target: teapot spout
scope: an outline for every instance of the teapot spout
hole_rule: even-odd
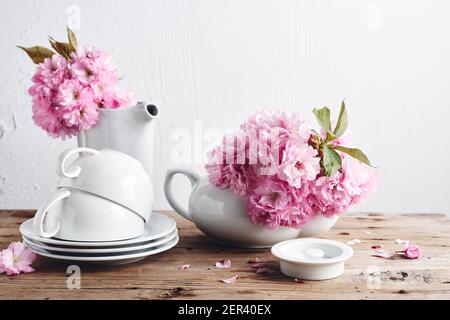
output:
[[[147,120],[150,120],[158,118],[159,114],[159,110],[158,107],[152,104],[142,103],[142,107],[144,110],[145,115],[147,116]]]

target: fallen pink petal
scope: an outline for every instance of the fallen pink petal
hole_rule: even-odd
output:
[[[374,257],[377,257],[387,259],[391,259],[393,256],[394,255],[388,252],[375,252],[377,253],[371,255]]]
[[[396,239],[395,242],[397,244],[404,244],[408,245],[409,241],[409,240]]]
[[[255,269],[261,268],[266,266],[266,263],[264,262],[257,262],[259,263],[254,263],[252,264],[252,268],[257,268]]]
[[[238,275],[235,275],[235,276],[225,279],[220,280],[224,283],[228,284],[232,284],[236,282],[238,278]]]
[[[190,268],[190,264],[185,264],[181,265],[178,269],[179,270],[186,270]]]
[[[231,261],[229,260],[220,260],[215,263],[216,268],[223,269],[232,267],[231,266]]]
[[[349,241],[348,240],[347,244],[352,246],[353,245],[361,243],[360,239],[354,239]]]
[[[267,267],[261,267],[263,268],[258,268],[256,271],[257,274],[271,274],[275,273],[275,270],[271,268]]]
[[[415,244],[409,244],[405,247],[404,252],[404,254],[406,258],[411,259],[418,259],[421,255],[421,251],[419,246]]]
[[[254,258],[253,258],[247,261],[249,262],[246,263],[253,264],[260,262],[260,259],[256,257]]]

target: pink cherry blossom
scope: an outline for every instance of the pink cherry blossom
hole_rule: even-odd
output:
[[[409,244],[405,247],[404,251],[404,255],[409,259],[416,259],[420,257],[421,255],[421,251],[419,246],[415,244]]]
[[[341,182],[341,187],[352,197],[351,204],[358,202],[364,199],[371,193],[375,191],[377,187],[377,172],[374,168],[367,165],[351,157],[347,157],[342,160],[342,168],[343,176]]]
[[[130,106],[135,103],[132,94],[119,89],[116,68],[110,56],[105,52],[92,48],[80,47],[76,52],[72,53],[69,61],[57,54],[47,59],[37,67],[36,72],[32,78],[33,84],[27,92],[32,96],[33,108],[33,119],[37,125],[46,131],[50,136],[64,139],[75,135],[82,130],[88,130],[100,121],[100,108],[122,108]]]
[[[307,196],[307,200],[314,212],[321,214],[328,217],[337,214],[342,213],[347,210],[350,205],[352,200],[344,188],[342,188],[340,184],[343,174],[340,172],[336,172],[332,177],[328,178],[324,176],[319,177],[317,180],[311,182],[309,185],[310,194]]]
[[[40,127],[46,131],[50,136],[55,137],[60,137],[64,139],[71,136],[71,131],[66,128],[63,123],[55,114],[56,111],[53,105],[48,104],[48,101],[41,101],[39,102],[33,102],[32,109],[33,113],[32,117],[35,123]]]
[[[248,213],[252,221],[256,224],[260,224],[265,225],[271,228],[276,228],[279,226],[289,226],[297,228],[301,227],[309,218],[312,214],[308,205],[305,201],[300,201],[299,196],[300,192],[286,182],[274,177],[259,176],[256,181],[256,189],[247,197],[247,207]]]
[[[39,64],[36,70],[36,74],[32,78],[33,82],[43,84],[55,90],[63,80],[68,74],[69,70],[67,60],[58,54],[54,54],[51,58],[46,58],[43,63]]]
[[[310,194],[307,198],[313,210],[326,216],[330,216],[344,212],[352,205],[367,197],[371,192],[375,191],[377,178],[375,169],[366,165],[351,157],[343,157],[342,162],[342,169],[329,178],[323,176],[310,183]]]
[[[74,63],[71,70],[73,75],[77,80],[86,85],[95,82],[99,80],[101,69],[92,60],[88,59],[82,59],[84,60],[79,60]]]
[[[0,273],[4,272],[8,275],[16,275],[22,273],[34,272],[34,270],[30,265],[36,260],[36,255],[27,247],[21,242],[12,242],[7,249],[2,250],[0,256]]]
[[[217,165],[213,164],[206,167],[206,168],[210,175],[209,176],[210,182],[215,186],[221,188],[230,188],[234,192],[239,195],[246,195],[249,181],[248,172],[249,170],[246,165],[225,164]]]
[[[316,144],[310,139],[315,134],[298,114],[284,111],[274,111],[265,109],[249,117],[240,127],[239,131],[224,137],[220,144],[210,152],[208,162],[205,167],[211,184],[216,187],[229,190],[245,199],[247,212],[252,222],[272,228],[282,226],[300,228],[315,215],[331,216],[343,213],[352,205],[364,199],[376,189],[377,175],[376,170],[343,153],[339,152],[342,159],[342,166],[333,176],[327,177],[323,174],[320,165],[320,157]],[[348,144],[350,136],[346,134],[334,141],[332,145]]]
[[[77,105],[73,107],[68,107],[64,113],[62,117],[64,119],[66,126],[70,127],[74,127],[80,130],[85,130],[89,129],[97,123],[99,119],[99,110],[97,105],[91,101],[87,101],[85,103]]]
[[[118,77],[116,71],[116,67],[112,60],[111,56],[105,52],[99,50],[95,48],[81,47],[71,55],[72,63],[72,74],[81,82],[92,87],[99,85],[102,89],[115,88],[118,82]]]
[[[101,107],[108,109],[114,109],[128,107],[135,103],[134,99],[131,93],[124,92],[117,90],[113,91],[105,92],[101,100]]]
[[[278,176],[289,183],[292,187],[300,188],[302,184],[308,181],[313,181],[320,172],[320,158],[317,157],[317,151],[310,146],[296,142],[292,143],[289,143],[284,150],[283,155],[282,162],[279,168]]]
[[[103,71],[116,72],[116,66],[110,54],[96,48],[92,47],[80,46],[77,51],[71,54],[71,58],[74,63],[86,61],[94,62],[99,68],[99,69]]]
[[[247,121],[241,125],[241,130],[248,131],[272,130],[276,129],[280,131],[280,137],[289,136],[302,140],[305,142],[308,140],[311,133],[310,130],[306,124],[300,117],[298,113],[296,113],[285,111],[276,111],[267,109],[263,109],[262,111],[256,113],[247,119]]]
[[[238,195],[245,195],[251,183],[252,183],[251,178],[254,175],[252,171],[254,169],[248,162],[246,158],[247,150],[247,142],[245,136],[237,134],[225,138],[222,145],[212,150],[209,154],[209,162],[205,167],[209,174],[209,180],[211,184],[219,188],[228,188]]]
[[[84,87],[78,80],[74,79],[67,79],[59,86],[57,100],[60,105],[64,106],[68,106],[70,107],[88,102],[93,103],[93,95],[92,90],[88,87]]]

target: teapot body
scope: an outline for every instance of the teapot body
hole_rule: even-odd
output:
[[[309,237],[318,235],[329,230],[336,223],[338,216],[328,218],[321,216],[316,216],[309,221],[300,229],[291,228],[282,226],[275,229],[253,223],[247,213],[245,199],[228,190],[216,188],[210,184],[207,177],[201,178],[191,172],[194,178],[190,178],[193,185],[193,189],[189,201],[188,210],[184,211],[174,200],[170,189],[170,183],[172,175],[176,173],[185,173],[185,170],[173,170],[168,173],[165,186],[166,196],[169,202],[177,212],[190,220],[205,234],[217,241],[224,244],[232,246],[251,248],[262,248],[269,247],[281,241],[303,237]]]
[[[241,197],[228,190],[213,187],[208,181],[207,177],[203,177],[200,181],[196,188],[192,192],[189,203],[189,211],[193,221],[202,232],[220,242],[230,245],[245,247],[268,247],[282,240],[297,238],[300,234],[300,230],[292,228],[281,227],[274,230],[267,227],[254,224],[251,220],[246,211],[245,200]]]

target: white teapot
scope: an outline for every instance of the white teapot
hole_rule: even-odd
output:
[[[302,237],[316,236],[327,231],[333,227],[339,216],[329,218],[318,215],[306,223],[303,228],[299,229],[284,227],[273,229],[263,226],[254,224],[246,213],[245,200],[241,197],[228,190],[216,188],[210,184],[206,176],[202,178],[196,173],[186,169],[171,169],[167,173],[164,188],[165,195],[169,203],[178,214],[191,221],[204,233],[219,242],[233,246],[253,248],[262,248],[269,247],[281,241]],[[188,177],[192,186],[192,190],[189,201],[188,210],[182,207],[175,199],[172,192],[172,180],[175,174],[182,174]]]

